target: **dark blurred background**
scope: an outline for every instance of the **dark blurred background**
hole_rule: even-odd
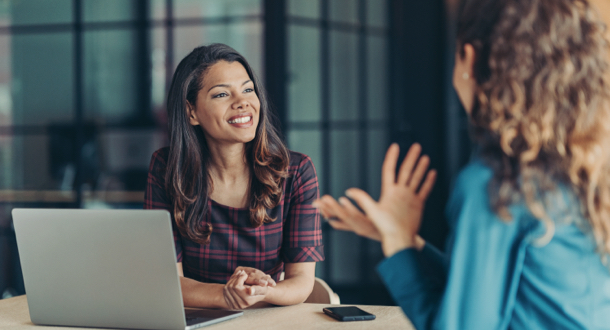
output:
[[[421,235],[442,248],[447,230],[442,212],[453,179],[470,154],[465,117],[451,85],[455,0],[33,0],[0,0],[0,294],[5,298],[25,293],[10,213],[13,207],[99,208],[142,208],[147,169],[152,151],[167,145],[165,99],[171,76],[178,62],[196,46],[217,42],[226,43],[243,54],[263,80],[281,120],[283,133],[289,148],[312,156],[319,177],[321,193],[340,197],[346,188],[357,186],[379,197],[380,166],[389,143],[399,142],[404,151],[414,141],[420,142],[441,174],[428,203]],[[343,303],[393,304],[375,272],[375,265],[383,258],[379,244],[348,233],[334,231],[324,223],[324,240],[327,259],[318,265],[317,272],[340,296]]]

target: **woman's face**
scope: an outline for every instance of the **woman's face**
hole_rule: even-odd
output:
[[[226,61],[219,61],[211,66],[204,75],[202,88],[198,93],[196,104],[188,108],[190,125],[200,125],[204,132],[208,144],[214,144],[221,145],[250,142],[254,139],[259,119],[260,101],[254,90],[254,84],[242,64],[236,61],[230,63]]]
[[[464,44],[464,56],[461,56],[459,49],[455,55],[455,62],[453,76],[453,84],[461,102],[468,114],[471,113],[474,101],[474,95],[476,87],[476,82],[473,76],[473,69],[475,58],[475,52],[473,46],[469,44]]]

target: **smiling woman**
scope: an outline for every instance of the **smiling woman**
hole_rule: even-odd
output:
[[[180,62],[174,75],[168,98],[170,146],[156,151],[152,157],[145,196],[145,209],[167,209],[171,215],[183,297],[185,306],[242,309],[261,301],[281,305],[288,305],[303,302],[312,291],[315,275],[315,262],[324,260],[319,214],[310,204],[319,196],[316,173],[309,156],[287,150],[280,138],[264,92],[247,61],[233,49],[223,44],[214,44],[196,48]],[[279,282],[280,274],[285,271],[285,281]]]
[[[210,67],[204,78],[203,87],[199,92],[195,106],[189,104],[190,125],[201,125],[207,141],[213,140],[216,145],[234,144],[236,142],[246,143],[254,139],[259,118],[260,101],[254,89],[254,84],[242,64],[238,62],[220,61]]]

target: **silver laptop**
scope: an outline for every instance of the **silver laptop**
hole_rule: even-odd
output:
[[[13,209],[12,214],[31,319],[34,324],[48,325],[146,329],[194,329],[240,316],[244,312],[220,310],[188,310],[188,316],[183,306],[169,212],[162,210],[91,210],[69,209]]]

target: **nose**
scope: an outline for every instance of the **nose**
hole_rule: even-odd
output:
[[[240,95],[236,97],[235,101],[232,106],[235,109],[244,109],[248,107],[249,107],[249,103],[247,101],[246,97]]]

